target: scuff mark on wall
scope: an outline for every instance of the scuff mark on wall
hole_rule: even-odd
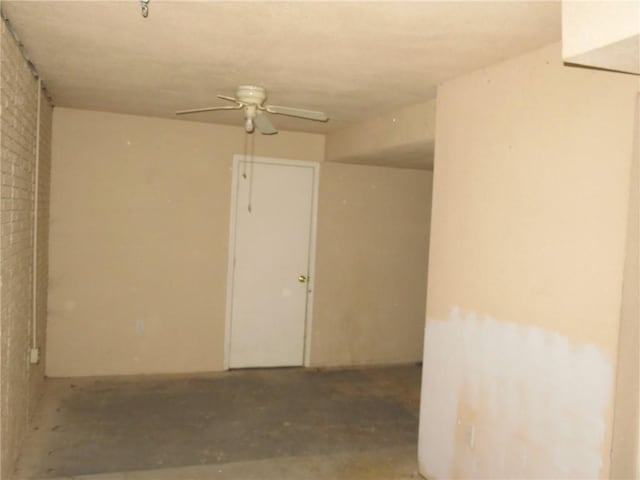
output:
[[[426,328],[419,444],[419,457],[421,473],[433,478],[599,478],[602,466],[601,454],[605,439],[606,422],[605,418],[612,391],[612,367],[606,354],[594,345],[575,345],[566,336],[534,326],[502,321],[453,307],[447,320],[428,319]]]

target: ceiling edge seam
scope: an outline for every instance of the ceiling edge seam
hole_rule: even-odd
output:
[[[54,106],[53,99],[46,87],[43,80],[34,63],[31,61],[24,45],[13,28],[9,18],[5,15],[4,11],[0,10],[0,15],[5,24],[6,27],[12,36],[31,73],[36,80],[41,80],[42,90],[43,94],[51,105]]]

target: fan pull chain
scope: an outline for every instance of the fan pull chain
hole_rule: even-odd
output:
[[[253,178],[254,156],[254,136],[246,132],[244,139],[244,152],[243,169],[242,176],[245,180],[249,177],[248,206],[248,212],[251,213],[252,209]],[[249,164],[250,171],[247,177],[247,164]]]
[[[250,138],[250,167],[249,182],[248,205],[248,212],[251,213],[252,211],[252,201],[254,169],[254,134],[248,135]]]
[[[248,140],[249,134],[245,132],[244,139],[244,146],[243,153],[244,151],[243,170],[242,175],[243,179],[247,179],[247,164],[248,154]]]

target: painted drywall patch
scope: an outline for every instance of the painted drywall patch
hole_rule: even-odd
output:
[[[598,478],[602,465],[602,449],[605,436],[605,415],[612,389],[612,368],[605,354],[593,345],[575,345],[562,335],[536,327],[506,322],[453,308],[448,320],[428,319],[426,329],[420,422],[419,455],[421,472],[434,478]]]

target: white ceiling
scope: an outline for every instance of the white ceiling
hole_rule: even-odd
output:
[[[281,117],[273,118],[278,128],[314,132],[327,132],[364,120],[367,116],[434,98],[437,84],[459,75],[560,40],[560,5],[558,1],[436,2],[235,2],[150,0],[149,18],[141,18],[139,0],[101,1],[60,1],[2,0],[2,8],[36,66],[57,106],[61,106],[174,118],[174,110],[219,104],[215,93],[233,95],[237,84],[248,83],[266,86],[271,103],[326,111],[332,120],[326,124]],[[193,115],[192,120],[241,125],[239,111]]]

